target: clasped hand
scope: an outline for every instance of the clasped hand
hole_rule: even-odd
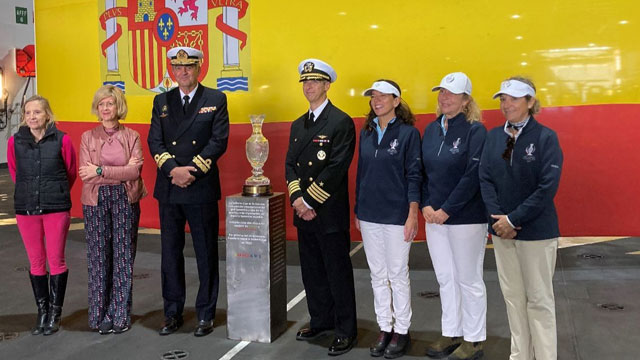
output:
[[[427,206],[422,209],[423,216],[427,224],[437,224],[442,225],[448,220],[449,216],[445,211],[441,209],[435,210],[431,206]]]
[[[520,227],[513,228],[507,219],[507,215],[490,215],[493,219],[497,220],[492,226],[493,230],[495,231],[498,236],[504,239],[514,239],[518,233],[516,232],[522,228]]]
[[[311,209],[307,207],[304,203],[302,199],[302,197],[298,197],[293,203],[293,207],[296,213],[296,215],[306,221],[309,221],[315,218],[317,215],[314,209]]]
[[[192,175],[191,172],[195,172],[197,170],[192,166],[179,166],[172,169],[170,173],[171,183],[180,187],[185,188],[192,184],[195,180],[195,176]]]

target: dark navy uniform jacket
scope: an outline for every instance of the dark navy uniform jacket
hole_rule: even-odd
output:
[[[323,111],[314,122],[308,120],[308,111],[292,123],[291,127],[288,152],[286,157],[285,172],[291,203],[302,196],[305,202],[316,210],[317,217],[310,221],[304,221],[294,214],[294,225],[300,229],[325,233],[348,230],[350,225],[350,212],[348,192],[348,171],[355,149],[355,127],[352,118],[329,102]]]
[[[207,88],[199,84],[186,115],[183,113],[182,102],[178,88],[158,95],[154,99],[151,123],[148,139],[150,150],[158,167],[154,196],[160,203],[189,204],[198,204],[215,202],[221,198],[221,194],[218,168],[216,162],[226,151],[229,132],[229,122],[226,95],[218,90]],[[188,165],[195,167],[197,171],[191,173],[197,178],[191,185],[184,189],[171,184],[170,171],[175,167]]]
[[[488,213],[498,215],[507,215],[512,225],[523,228],[517,231],[516,240],[541,240],[554,238],[560,236],[556,209],[553,201],[559,185],[563,161],[563,156],[556,133],[552,130],[539,124],[532,116],[516,140],[511,158],[507,161],[502,158],[508,136],[505,132],[503,126],[496,127],[489,132],[483,150],[479,172],[482,194]],[[496,220],[490,219],[488,224],[492,224]],[[493,229],[489,225],[489,231],[494,234]]]

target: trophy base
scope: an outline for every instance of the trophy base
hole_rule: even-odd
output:
[[[243,188],[242,195],[245,196],[257,197],[262,196],[269,196],[273,194],[271,185],[243,185]]]

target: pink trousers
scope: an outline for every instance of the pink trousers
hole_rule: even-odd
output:
[[[26,249],[30,264],[30,273],[33,275],[46,275],[46,261],[48,260],[51,275],[57,275],[65,272],[67,268],[64,255],[66,240],[70,223],[70,213],[67,211],[38,215],[16,215],[17,224]]]

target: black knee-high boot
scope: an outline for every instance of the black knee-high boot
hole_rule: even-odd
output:
[[[33,335],[38,335],[43,333],[48,319],[49,305],[49,278],[48,274],[44,275],[35,275],[29,274],[34,295],[38,311],[38,313],[35,327],[31,330]]]
[[[48,320],[44,330],[44,335],[51,335],[59,330],[62,308],[64,301],[68,275],[68,270],[63,273],[56,275],[50,275],[50,307]]]

